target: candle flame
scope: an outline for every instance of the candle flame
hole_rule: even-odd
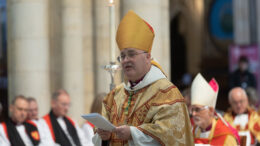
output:
[[[114,4],[114,0],[108,0],[109,4],[113,5]]]

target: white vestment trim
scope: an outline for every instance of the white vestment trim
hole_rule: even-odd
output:
[[[11,145],[7,137],[6,136],[5,131],[4,133],[4,129],[1,123],[0,126],[0,146],[11,146]]]
[[[82,130],[84,134],[86,141],[87,139],[87,144],[85,145],[90,146],[94,146],[93,142],[92,144],[92,139],[94,135],[94,133],[93,129],[88,123],[84,123],[82,127]]]
[[[210,132],[212,131],[207,131],[205,132],[201,132],[200,134],[200,138],[209,138]]]
[[[63,117],[58,117],[57,120],[62,129],[69,140],[72,145],[75,146],[76,146],[74,142],[73,141],[73,140],[68,131],[64,120],[63,121]]]
[[[72,144],[74,146],[76,146],[75,143],[74,143],[72,138],[69,133],[64,120],[62,117],[58,117],[57,120],[62,129]],[[80,142],[82,145],[83,146],[88,146],[87,143],[88,145],[87,139],[86,139],[82,130],[76,123],[74,120],[75,124],[75,128],[79,138]]]
[[[24,125],[17,125],[16,128],[22,140],[26,146],[33,146],[33,145],[27,134],[26,134]],[[9,140],[6,136],[6,134],[2,125],[1,123],[0,128],[0,145],[3,146],[11,146],[11,144]],[[10,134],[9,136],[11,136]]]
[[[129,145],[130,146],[160,146],[161,144],[156,140],[148,135],[145,134],[141,131],[135,127],[131,126],[130,125],[131,137],[132,135],[132,140],[130,140],[128,141]]]
[[[160,146],[160,143],[159,142],[148,135],[144,134],[144,133],[135,127],[134,126],[130,126],[131,136],[132,136],[132,140],[128,140],[128,142],[129,146]],[[101,146],[102,142],[101,137],[96,133],[92,139],[92,143],[93,142],[95,146]]]
[[[131,89],[131,85],[129,81],[126,83],[124,83],[124,88],[128,91],[135,91],[143,88],[160,79],[166,78],[166,77],[159,68],[156,67],[152,65],[150,71],[145,75],[144,79],[137,84],[137,85],[132,88]]]
[[[28,146],[33,146],[33,145],[29,137],[26,133],[25,130],[25,126],[23,125],[17,125],[16,128],[25,145]]]
[[[95,146],[101,146],[102,144],[102,140],[100,136],[99,136],[97,132],[92,139],[92,141],[94,145]]]
[[[238,114],[240,115],[236,115],[234,119],[234,124],[236,125],[240,125],[240,126],[243,130],[246,126],[248,122],[248,114]]]
[[[39,119],[37,120],[31,120],[35,123],[36,123],[40,136],[41,141],[39,145],[40,146],[60,146],[59,144],[55,143],[53,139],[52,138],[51,133],[48,131],[49,129],[48,125],[46,124],[44,119]]]

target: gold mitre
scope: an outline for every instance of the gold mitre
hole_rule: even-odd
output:
[[[151,51],[153,41],[154,37],[154,32],[152,27],[140,17],[131,10],[123,17],[118,27],[116,39],[119,49],[122,50],[126,48],[133,48],[145,51],[150,53]]]
[[[191,104],[194,105],[198,105],[209,106],[215,108],[216,104],[219,87],[218,84],[214,78],[208,83],[202,76],[199,72],[193,81],[191,87]]]

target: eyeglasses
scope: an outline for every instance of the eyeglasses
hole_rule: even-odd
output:
[[[130,53],[122,54],[121,55],[117,57],[118,62],[120,62],[124,60],[125,58],[126,60],[126,56],[128,59],[131,59],[135,57],[137,55],[143,54],[148,52],[139,52],[141,53],[133,52],[128,52]]]
[[[63,103],[59,102],[59,104],[63,107],[70,107],[72,105],[69,103]]]
[[[244,103],[245,103],[246,100],[239,100],[237,101],[232,101],[231,104],[236,105],[240,104],[240,105]]]
[[[202,107],[192,107],[190,110],[191,115],[194,111],[195,112],[197,113],[202,112],[200,111],[210,108],[208,106],[204,106]]]

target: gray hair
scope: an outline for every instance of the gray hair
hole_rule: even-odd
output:
[[[57,100],[58,97],[63,94],[69,95],[67,91],[63,89],[59,89],[55,91],[54,92],[52,95],[52,100]]]
[[[19,96],[15,96],[15,98],[11,101],[11,105],[14,105],[18,99],[21,99],[27,101],[26,97],[22,95],[17,95]]]
[[[245,96],[242,96],[247,98],[247,96],[246,92],[243,88],[239,87],[235,87],[233,88],[229,91],[228,98],[230,103],[232,100],[232,95],[234,92],[238,92],[238,91]]]
[[[35,98],[33,97],[28,97],[27,100],[29,102],[37,102]]]

